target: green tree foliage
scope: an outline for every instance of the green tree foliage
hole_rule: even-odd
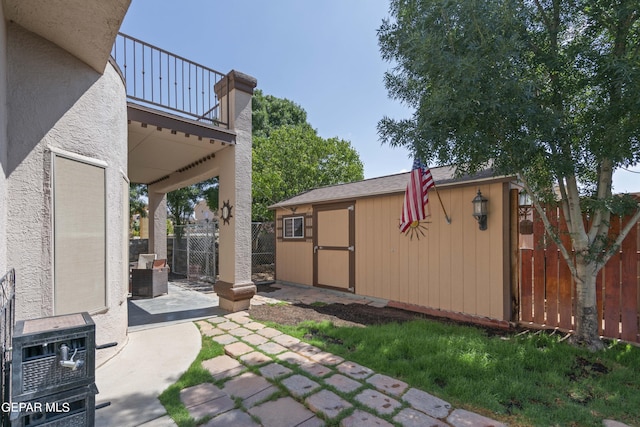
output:
[[[263,94],[260,90],[255,90],[252,102],[253,138],[253,171],[252,183],[253,191],[252,218],[256,221],[264,221],[272,219],[272,214],[267,207],[284,199],[313,188],[363,179],[363,167],[358,155],[349,142],[336,138],[322,139],[307,121],[307,113],[303,108],[289,100]],[[205,199],[212,212],[218,210],[218,198],[219,184],[217,178],[213,179],[172,192],[167,195],[167,203],[170,216],[174,225],[182,225],[193,213],[193,209],[198,200]]]
[[[202,191],[202,195],[208,206],[211,211],[214,212],[219,209],[219,184],[218,177],[214,177],[200,184],[197,184]]]
[[[275,97],[271,95],[264,95],[261,90],[256,90],[253,95],[252,102],[252,136],[268,136],[272,130],[285,126],[293,126],[302,125],[307,123],[307,115],[304,109],[290,100]]]
[[[413,118],[398,121],[385,116],[379,123],[377,132],[385,143],[410,147],[423,161],[458,165],[460,172],[471,172],[492,163],[498,173],[517,174],[541,213],[541,202],[555,199],[555,188],[561,195],[560,203],[570,231],[572,247],[559,246],[578,286],[578,303],[576,341],[595,349],[600,348],[595,293],[595,277],[628,232],[629,226],[611,240],[607,238],[611,214],[632,213],[640,219],[640,208],[631,198],[612,195],[612,174],[616,168],[640,162],[640,3],[636,0],[488,0],[391,0],[390,19],[384,21],[378,32],[382,57],[397,64],[385,77],[385,84],[391,96],[416,109]],[[546,229],[551,238],[560,243],[556,231],[547,220]],[[585,226],[581,215],[588,209],[592,220]]]
[[[194,211],[195,204],[202,198],[202,191],[197,185],[193,185],[169,192],[166,196],[169,218],[173,224],[175,234],[180,235],[181,233],[181,225],[187,224]]]
[[[266,208],[270,205],[305,191],[318,187],[354,181],[363,179],[363,166],[356,151],[352,148],[349,142],[337,138],[323,139],[308,124],[293,126],[285,126],[272,130],[268,136],[253,136],[253,219],[259,221],[269,220],[272,216],[271,212]]]
[[[147,203],[146,201],[147,189],[146,185],[131,183],[129,191],[129,206],[130,210],[129,225],[129,232],[130,236],[139,235],[140,230],[139,227],[139,222],[134,220],[135,216],[138,215],[142,218],[147,217]]]

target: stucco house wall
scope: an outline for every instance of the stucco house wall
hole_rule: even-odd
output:
[[[12,105],[7,114],[8,149],[4,169],[7,180],[7,195],[11,202],[8,208],[6,224],[0,230],[6,229],[7,245],[6,265],[16,267],[17,297],[17,319],[33,318],[54,315],[54,280],[52,164],[54,154],[102,165],[105,171],[106,207],[106,307],[91,314],[97,326],[97,343],[126,342],[127,229],[122,225],[128,223],[126,183],[127,157],[127,116],[125,86],[119,74],[109,63],[102,74],[50,42],[12,23],[6,23],[8,104]],[[110,350],[97,353],[98,361],[111,357]]]
[[[7,201],[6,165],[7,157],[7,148],[8,144],[7,139],[7,93],[6,78],[0,78],[0,200]],[[2,202],[0,205],[0,275],[4,275],[7,269],[6,256],[6,237],[7,215],[7,203]],[[6,27],[3,8],[0,6],[0,76],[6,76],[7,63],[6,50]]]

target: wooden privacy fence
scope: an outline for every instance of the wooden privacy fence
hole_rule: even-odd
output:
[[[550,328],[558,328],[566,330],[575,329],[576,298],[576,287],[567,264],[554,242],[545,235],[544,226],[535,208],[533,214],[533,249],[520,249],[520,321]],[[639,327],[640,285],[639,269],[640,255],[638,242],[640,222],[631,231],[622,244],[619,251],[614,254],[602,270],[598,273],[596,285],[599,326],[600,335],[632,342],[640,342]],[[559,226],[559,236],[565,247],[571,251],[570,239],[561,209],[554,207],[545,208],[546,215],[554,226]],[[631,217],[611,217],[610,235],[617,235],[620,229],[626,225]]]

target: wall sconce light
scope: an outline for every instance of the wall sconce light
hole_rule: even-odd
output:
[[[488,201],[481,193],[479,189],[476,196],[472,201],[473,205],[473,215],[479,223],[479,230],[487,230],[487,203]]]

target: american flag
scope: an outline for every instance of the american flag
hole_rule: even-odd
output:
[[[415,158],[410,177],[410,181],[406,188],[401,219],[400,232],[406,232],[413,222],[417,221],[424,220],[426,216],[425,206],[428,202],[428,192],[430,188],[435,186],[430,170],[419,160]]]

